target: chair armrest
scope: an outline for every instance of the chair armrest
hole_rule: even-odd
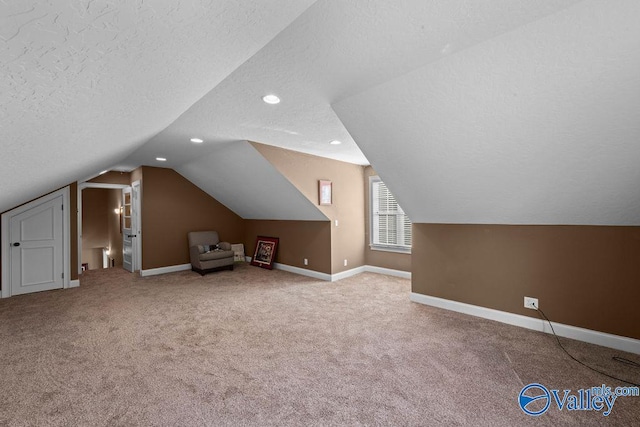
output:
[[[199,267],[200,263],[200,254],[199,250],[197,246],[191,246],[190,249],[190,258],[191,264],[197,267]]]
[[[231,244],[228,242],[219,242],[218,245],[222,250],[226,250],[227,251],[231,250]]]

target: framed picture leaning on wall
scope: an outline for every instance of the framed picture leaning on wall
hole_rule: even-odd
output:
[[[256,245],[253,257],[252,256],[251,264],[268,269],[272,269],[279,241],[279,238],[273,237],[257,236]]]

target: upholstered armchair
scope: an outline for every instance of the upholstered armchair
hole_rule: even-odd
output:
[[[188,240],[192,270],[197,272],[203,276],[207,273],[214,271],[225,269],[233,270],[234,260],[234,253],[231,249],[231,244],[227,242],[220,242],[217,231],[199,231],[188,233]]]

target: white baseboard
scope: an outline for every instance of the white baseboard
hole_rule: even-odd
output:
[[[340,280],[365,272],[369,272],[377,274],[389,275],[406,279],[411,279],[411,272],[380,267],[367,265],[362,266],[358,267],[352,269],[331,275],[331,282]]]
[[[369,272],[374,273],[393,276],[407,279],[411,279],[411,272],[380,267],[375,266],[365,265],[365,271]]]
[[[331,275],[330,281],[334,282],[340,280],[359,274],[365,272],[367,266],[362,266]]]
[[[192,267],[191,264],[184,264],[180,265],[176,265],[157,268],[145,270],[140,270],[140,276],[144,277],[163,274],[182,271],[191,270]]]
[[[74,280],[70,280],[69,284],[69,288],[75,288],[80,286],[80,280],[78,279]]]
[[[546,333],[552,333],[548,323],[540,319],[459,302],[412,292],[410,296],[411,301],[475,316]],[[640,340],[630,338],[553,322],[552,323],[557,335],[586,342],[636,354],[640,354]]]
[[[365,272],[369,272],[394,276],[409,279],[411,279],[411,272],[366,265],[358,267],[335,274],[330,274],[279,263],[274,263],[273,265],[275,269],[286,271],[322,280],[333,282],[340,280]],[[252,257],[246,256],[245,258],[247,262],[251,262]]]
[[[327,281],[331,281],[331,275],[326,273],[319,272],[298,267],[292,266],[286,264],[274,263],[273,265],[275,269],[277,269],[285,271],[310,277],[321,280]]]
[[[285,264],[279,263],[273,263],[273,268],[293,273],[326,281],[331,281],[331,275],[329,274],[306,269]],[[252,258],[253,257],[245,256],[246,262],[251,262]]]

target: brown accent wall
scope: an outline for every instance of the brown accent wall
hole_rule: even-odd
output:
[[[206,230],[217,230],[222,241],[242,242],[244,238],[243,220],[237,215],[172,169],[143,166],[141,171],[142,185],[142,228],[143,252],[142,269],[148,269],[189,263],[189,253],[187,239],[187,233],[191,231]],[[132,179],[139,179],[138,174],[135,170],[132,174]]]
[[[363,167],[361,166],[257,143],[252,143],[254,147],[331,220],[331,269],[330,273],[334,274],[366,264],[363,245],[364,237],[364,195],[362,191]],[[319,206],[318,201],[318,183],[319,179],[332,180],[332,206]],[[303,256],[299,259],[286,264],[297,265],[302,262]],[[349,265],[343,266],[345,258]],[[335,220],[338,220],[338,227],[335,226]]]
[[[131,173],[129,172],[109,171],[104,174],[98,176],[88,181],[92,183],[106,183],[115,184],[130,185],[131,181]]]
[[[418,293],[533,317],[537,317],[536,311],[523,308],[523,296],[538,297],[540,307],[553,321],[608,333],[640,339],[640,311],[637,306],[640,299],[640,227],[588,226],[541,226],[413,224],[412,291]]]
[[[142,177],[142,173],[143,167],[138,167],[138,168],[130,172],[130,184],[132,184],[137,181],[141,181],[143,176]]]
[[[102,249],[98,248],[89,248],[87,249],[83,247],[82,252],[82,257],[81,262],[88,265],[88,269],[91,270],[101,269],[103,261],[102,254],[103,256]]]
[[[374,250],[370,249],[370,200],[369,177],[377,175],[376,171],[370,166],[364,167],[364,184],[365,206],[365,237],[364,241],[365,253],[365,261],[366,265],[374,266],[410,272],[411,270],[411,254]]]
[[[253,256],[255,249],[256,238],[259,236],[278,237],[279,241],[275,262],[329,274],[331,274],[331,224],[327,221],[280,221],[258,220],[244,220],[245,234],[244,243],[246,255]],[[309,265],[305,266],[303,262],[304,257],[309,260]]]
[[[87,263],[90,270],[102,268],[102,249],[109,247],[109,198],[111,190],[95,188],[88,188],[83,190],[82,199],[82,264]]]

